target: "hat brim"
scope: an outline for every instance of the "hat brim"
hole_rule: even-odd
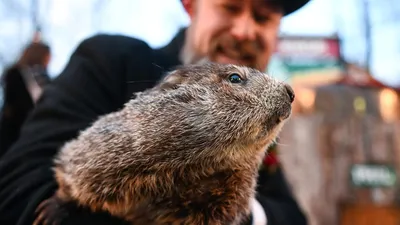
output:
[[[284,16],[288,15],[298,10],[311,1],[309,0],[283,0]]]
[[[279,0],[284,2],[283,3],[284,16],[288,15],[296,11],[301,8],[309,2],[312,0]]]

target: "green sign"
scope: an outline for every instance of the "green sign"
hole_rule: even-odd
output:
[[[374,164],[357,164],[352,166],[350,174],[352,185],[358,187],[393,187],[396,183],[396,172],[394,167],[388,165]]]

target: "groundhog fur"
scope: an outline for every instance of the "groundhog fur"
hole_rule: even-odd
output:
[[[259,167],[269,144],[273,142],[284,123],[290,115],[294,95],[292,90],[288,85],[278,81],[257,70],[240,66],[208,63],[206,64],[181,66],[167,73],[164,79],[153,88],[137,94],[118,111],[102,116],[85,130],[81,131],[76,139],[67,142],[56,156],[54,170],[59,187],[55,195],[38,206],[37,224],[43,222],[52,223],[61,218],[57,213],[62,203],[73,202],[78,206],[86,207],[94,212],[104,211],[134,224],[180,224],[207,224],[212,225],[239,224],[250,215],[250,203],[254,196]]]

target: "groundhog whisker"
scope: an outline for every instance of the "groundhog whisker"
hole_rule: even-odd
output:
[[[291,145],[289,144],[285,144],[277,142],[274,143],[279,146],[283,146],[287,147]]]
[[[277,135],[276,140],[275,138],[272,142],[277,145],[282,146],[291,146],[289,144],[285,144],[278,141],[280,141],[280,137],[278,136]]]
[[[286,76],[288,77],[284,79],[283,82],[287,82],[290,78],[290,76]]]
[[[164,68],[159,65],[155,63],[152,63],[152,65],[153,65],[161,69],[162,69],[163,72],[167,71],[164,69],[166,68]]]

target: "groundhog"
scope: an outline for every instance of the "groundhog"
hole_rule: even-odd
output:
[[[175,225],[202,224],[216,225],[239,224],[250,215],[250,201],[255,197],[255,190],[259,167],[268,147],[274,140],[284,123],[291,114],[291,105],[294,99],[294,94],[290,86],[274,79],[257,70],[241,66],[208,63],[204,64],[180,66],[167,73],[164,79],[152,88],[136,94],[121,110],[102,116],[86,129],[80,132],[77,138],[66,143],[60,150],[55,159],[54,171],[59,187],[55,195],[38,206],[36,224],[43,222],[52,223],[61,219],[57,213],[63,204],[72,202],[78,206],[86,207],[94,212],[103,211],[133,224],[171,224]]]

